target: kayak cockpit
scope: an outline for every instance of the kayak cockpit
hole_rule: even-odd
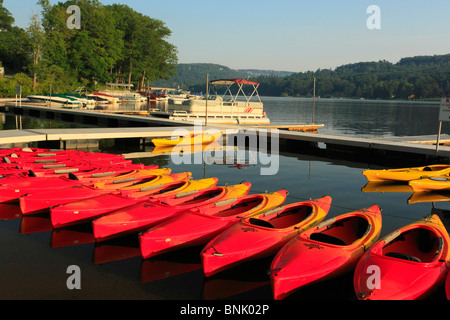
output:
[[[238,215],[246,212],[253,209],[262,204],[264,199],[262,197],[258,197],[256,198],[252,198],[241,201],[234,204],[226,209],[218,211],[217,213],[213,214],[216,217],[228,217]]]
[[[443,244],[443,239],[430,229],[426,228],[413,228],[402,233],[384,245],[382,249],[382,254],[386,256],[404,260],[419,262],[430,262],[434,260],[442,250]]]
[[[269,228],[282,229],[297,225],[301,222],[310,217],[313,212],[313,208],[309,205],[302,205],[289,208],[285,210],[275,209],[274,210],[273,214],[267,213],[264,217],[256,218],[251,218],[247,221],[251,224],[255,225]]]
[[[184,181],[178,181],[180,182],[170,183],[172,184],[163,185],[162,187],[158,186],[157,191],[152,194],[154,195],[158,195],[168,193],[170,192],[178,189],[185,185],[186,182]]]
[[[363,217],[359,216],[353,216],[337,221],[330,225],[324,230],[319,232],[315,232],[310,235],[310,239],[312,240],[330,244],[344,246],[349,245],[356,241],[360,239],[370,231],[370,225],[367,219]],[[317,228],[320,229],[320,224]]]
[[[217,189],[208,190],[207,192],[204,192],[190,199],[185,202],[181,204],[183,205],[190,205],[206,201],[217,197],[222,194],[223,190],[224,189],[219,188],[215,188]]]

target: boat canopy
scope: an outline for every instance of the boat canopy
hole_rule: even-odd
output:
[[[214,89],[212,89],[217,97],[219,95],[216,89],[216,86],[221,85],[226,85],[227,87],[226,92],[222,95],[222,99],[227,93],[231,96],[232,100],[236,100],[241,92],[247,102],[250,102],[250,99],[254,96],[261,102],[257,89],[260,83],[248,80],[242,79],[220,79],[218,80],[214,80],[209,82],[209,84],[213,85]],[[252,92],[249,96],[244,93],[243,86],[246,85],[250,85],[254,88]],[[237,84],[237,92],[233,94],[230,88],[235,84]]]
[[[231,85],[235,83],[239,84],[258,85],[260,84],[257,82],[247,80],[243,79],[218,79],[220,80],[216,80],[210,81],[210,84],[217,85]]]

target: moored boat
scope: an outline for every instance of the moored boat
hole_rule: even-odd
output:
[[[149,113],[156,117],[165,117],[173,120],[194,121],[201,121],[211,123],[251,124],[267,124],[271,122],[263,110],[263,104],[259,96],[258,91],[259,83],[244,79],[217,79],[209,82],[208,95],[203,98],[185,99],[179,104],[168,104],[168,111],[153,111]],[[219,94],[219,87],[225,87],[224,94]],[[245,93],[244,86],[250,88],[251,93]]]
[[[309,228],[321,222],[328,213],[332,199],[328,195],[321,198],[294,203],[278,208],[272,210],[259,218],[252,217],[243,219],[237,224],[227,229],[212,240],[205,246],[201,253],[202,262],[204,274],[208,277],[214,274],[245,262],[251,260],[268,257],[277,253],[279,249],[288,242],[291,238]]]
[[[450,256],[449,247],[450,239],[446,229],[437,215],[433,215],[402,227],[384,237],[376,243],[365,253],[356,266],[353,282],[357,298],[361,300],[412,300],[425,298],[437,289],[443,283],[447,273]]]
[[[222,186],[179,193],[167,196],[150,199],[147,201],[103,216],[93,221],[93,231],[95,239],[99,241],[116,237],[131,233],[137,233],[145,230],[173,217],[177,217],[180,214],[192,208],[200,208],[209,204],[216,204],[231,199],[233,200],[247,195],[251,184],[246,182],[241,184],[230,186]]]
[[[417,167],[404,168],[392,169],[370,170],[365,170],[361,173],[370,181],[384,181],[388,180],[401,181],[408,181],[412,180],[437,176],[445,175],[450,173],[450,165],[442,164],[435,164],[437,165],[432,165]]]
[[[98,92],[94,92],[90,95],[87,96],[97,101],[98,102],[105,102],[109,104],[114,104],[119,102],[120,100],[119,98],[105,93]]]
[[[270,193],[251,195],[218,203],[213,203],[194,210],[187,211],[153,227],[139,235],[141,253],[144,259],[167,252],[190,246],[205,244],[226,229],[239,222],[241,218],[252,216],[258,217],[266,212],[279,206],[285,201],[287,194],[287,190],[281,190],[276,192]]]
[[[31,95],[27,96],[27,97],[30,102],[48,105],[51,106],[56,106],[66,108],[81,108],[83,105],[83,103],[75,99],[70,97],[60,96],[56,94],[51,94],[47,95]]]
[[[306,285],[332,278],[352,270],[356,265],[359,259],[364,253],[378,238],[381,231],[381,210],[376,204],[371,207],[347,213],[327,220],[314,227],[309,229],[290,240],[277,254],[270,267],[270,277],[274,299],[279,300],[284,298]]]

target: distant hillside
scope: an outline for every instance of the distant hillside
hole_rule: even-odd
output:
[[[369,62],[361,62],[343,65],[333,69],[319,69],[315,71],[302,72],[298,73],[281,71],[247,69],[243,70],[234,70],[222,65],[201,63],[195,64],[177,64],[177,76],[169,80],[160,80],[150,84],[154,86],[178,87],[196,92],[205,90],[206,74],[209,74],[209,80],[224,78],[242,78],[260,82],[259,93],[263,96],[278,96],[309,97],[313,96],[314,78],[316,78],[316,96],[325,97],[377,99],[436,99],[450,95],[450,54],[442,55],[406,57],[395,63],[384,60]]]
[[[283,78],[262,76],[252,79],[261,83],[259,89],[260,95],[271,96],[284,96],[309,97],[313,96],[314,78],[316,78],[316,96],[327,97],[350,98],[383,99],[435,99],[450,96],[450,54],[442,55],[407,57],[394,64],[385,60],[381,60],[377,62],[362,62],[343,65],[338,67],[334,70],[322,69],[315,71],[296,73]]]
[[[210,81],[211,80],[226,78],[253,78],[261,76],[267,76],[284,77],[293,74],[293,72],[268,70],[247,69],[237,70],[218,64],[202,63],[195,63],[191,64],[177,64],[177,76],[174,77],[168,80],[158,80],[150,83],[151,86],[160,87],[182,88],[185,89],[205,86],[206,80],[206,76],[208,73]]]

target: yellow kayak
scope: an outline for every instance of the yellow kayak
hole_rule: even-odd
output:
[[[187,145],[206,144],[216,141],[222,136],[221,132],[213,134],[201,133],[202,134],[193,133],[186,136],[182,136],[170,139],[171,138],[158,138],[152,139],[152,143],[157,147],[168,146]]]
[[[446,192],[442,192],[438,193],[439,192],[428,191],[430,192],[417,192],[413,193],[407,201],[408,204],[420,203],[441,202],[446,202],[450,201],[450,193]]]
[[[438,165],[431,165],[419,167],[392,169],[370,170],[365,170],[361,173],[370,181],[385,181],[389,180],[400,181],[407,181],[438,176],[450,174],[450,165],[441,164],[443,165],[436,164]]]
[[[413,180],[409,181],[408,183],[410,187],[415,191],[413,192],[434,191],[438,191],[438,190],[442,191],[447,190],[445,191],[450,191],[450,175],[445,175],[447,176],[438,176]]]
[[[390,181],[370,181],[360,190],[363,192],[369,193],[374,192],[378,192],[382,193],[387,192],[410,193],[412,193],[413,189],[408,185],[401,183],[394,182]]]

